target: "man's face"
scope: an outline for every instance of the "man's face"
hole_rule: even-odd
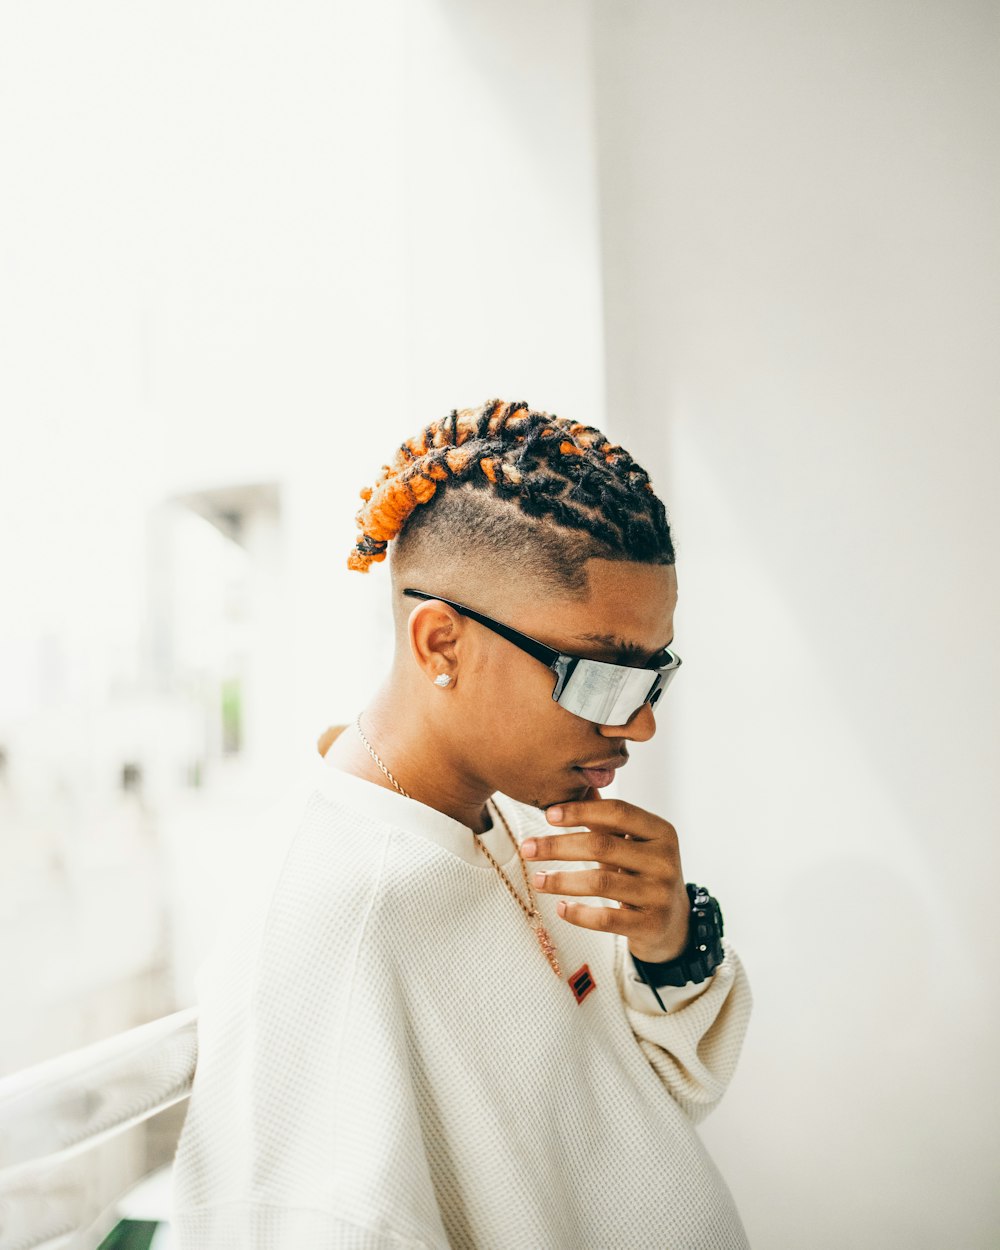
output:
[[[556,675],[544,664],[476,622],[466,621],[464,629],[473,645],[464,653],[450,707],[456,732],[455,750],[462,760],[466,777],[481,782],[488,792],[496,790],[539,808],[583,797],[591,781],[579,769],[627,758],[629,742],[649,740],[655,732],[654,710],[647,704],[637,710],[626,725],[602,726],[570,713],[551,698]],[[677,596],[676,567],[591,559],[587,564],[590,591],[584,600],[534,595],[526,588],[498,591],[493,599],[478,581],[475,596],[459,600],[562,652],[598,660],[642,666],[673,640],[673,619]],[[629,652],[622,652],[619,643],[632,644]]]

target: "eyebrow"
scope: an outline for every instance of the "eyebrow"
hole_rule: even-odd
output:
[[[573,636],[578,640],[595,643],[614,653],[615,659],[622,662],[638,660],[643,660],[657,656],[674,642],[673,634],[667,644],[650,654],[639,644],[623,639],[611,634],[584,633]]]

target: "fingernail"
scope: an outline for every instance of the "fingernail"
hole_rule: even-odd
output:
[[[567,904],[565,900],[560,900],[557,906],[557,911],[560,916],[564,915],[566,910]]]
[[[547,816],[550,821],[557,822],[562,819],[563,812],[561,807],[556,806],[547,809]]]
[[[530,839],[522,843],[521,850],[523,855],[530,858],[536,854],[536,840]]]
[[[533,882],[535,886],[540,888],[544,885],[546,877],[546,871],[539,871],[534,875]]]

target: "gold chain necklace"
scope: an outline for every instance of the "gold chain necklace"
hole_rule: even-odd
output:
[[[491,800],[495,810],[515,847],[531,906],[526,905],[497,861],[482,843],[478,835],[474,835],[475,843],[491,863],[516,901],[525,913],[536,934],[540,947],[556,974],[561,980],[561,972],[554,946],[543,924],[529,880],[519,845],[495,800]],[[359,712],[355,724],[366,748],[376,764],[399,793],[408,798],[413,798],[400,785],[379,757],[363,732]]]

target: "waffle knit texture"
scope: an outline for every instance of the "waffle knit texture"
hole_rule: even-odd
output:
[[[747,1250],[746,1236],[730,1192],[693,1127],[718,1103],[734,1072],[751,1010],[751,991],[736,951],[724,937],[725,959],[708,982],[659,990],[666,1012],[634,970],[624,936],[581,928],[557,917],[557,895],[536,895],[562,970],[557,979],[528,922],[465,826],[442,812],[341,770],[318,755],[256,849],[237,870],[238,896],[197,979],[199,1053],[192,1094],[175,1161],[173,1222],[179,1250],[654,1250]],[[518,841],[554,832],[542,811],[498,793],[494,799]],[[482,839],[524,898],[519,857],[496,817]],[[595,987],[578,1000],[569,981],[586,964]],[[583,861],[547,861],[546,868],[585,869]]]

